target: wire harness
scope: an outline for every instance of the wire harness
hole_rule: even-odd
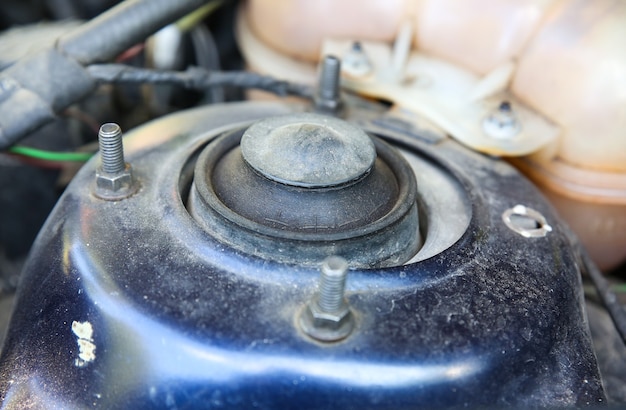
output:
[[[133,67],[121,64],[96,64],[87,67],[88,72],[94,80],[100,83],[144,83],[177,85],[189,89],[204,90],[219,86],[232,86],[244,88],[265,90],[281,96],[291,95],[311,99],[313,98],[313,89],[305,85],[292,83],[272,77],[244,71],[212,71],[197,67],[191,67],[184,71],[159,70]]]

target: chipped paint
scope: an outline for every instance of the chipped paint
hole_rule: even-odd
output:
[[[75,365],[78,367],[84,367],[95,359],[95,354],[96,346],[93,339],[93,328],[90,322],[81,322],[73,321],[71,327],[72,331],[77,337],[77,342],[79,349],[78,358],[75,359]]]

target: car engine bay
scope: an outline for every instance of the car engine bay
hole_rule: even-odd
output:
[[[0,388],[1,408],[296,408],[300,409],[527,408],[621,407],[626,404],[626,116],[626,55],[620,41],[626,32],[626,6],[614,0],[505,2],[478,0],[473,8],[450,0],[339,2],[162,0],[11,0],[0,4]]]

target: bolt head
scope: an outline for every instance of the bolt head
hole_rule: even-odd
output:
[[[324,312],[319,306],[316,298],[305,306],[300,316],[300,326],[303,331],[314,339],[324,342],[334,342],[345,338],[350,334],[354,326],[354,320],[353,315],[347,303],[344,303],[338,311],[334,312]]]

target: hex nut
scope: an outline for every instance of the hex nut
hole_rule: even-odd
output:
[[[313,298],[304,308],[300,316],[300,326],[304,332],[313,338],[325,342],[334,342],[345,338],[350,334],[354,326],[353,315],[347,303],[344,303],[342,307],[336,312],[325,312],[318,306],[317,298]]]
[[[342,100],[336,99],[331,99],[315,98],[315,102],[317,110],[321,113],[329,115],[329,114],[333,114],[339,112],[343,106]]]
[[[96,178],[95,195],[106,200],[116,200],[125,198],[136,192],[137,186],[133,180],[132,170],[129,164],[126,164],[125,170],[119,173],[113,174],[104,173],[101,169],[96,170]]]

